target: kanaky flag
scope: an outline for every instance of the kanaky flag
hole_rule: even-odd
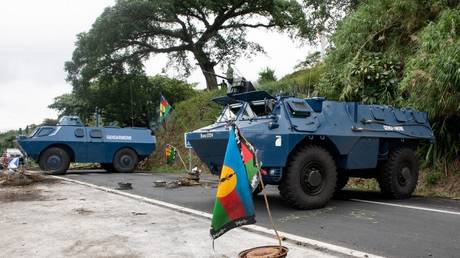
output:
[[[165,96],[161,95],[160,100],[160,123],[164,125],[166,121],[167,117],[169,117],[170,113],[171,113],[172,107],[164,97]]]
[[[169,144],[168,143],[165,149],[165,154],[167,162],[167,164],[172,164],[174,161],[176,157],[176,151],[175,147]]]
[[[245,168],[248,179],[249,182],[253,191],[259,186],[260,180],[259,176],[260,164],[258,160],[256,155],[255,148],[246,140],[237,127],[235,127],[235,134],[237,138],[237,142],[241,155]]]
[[[252,191],[246,170],[235,135],[235,130],[232,126],[229,132],[229,137],[223,165],[217,190],[215,205],[214,206],[210,232],[213,240],[219,237],[229,230],[240,226],[255,223],[255,211],[252,199]]]

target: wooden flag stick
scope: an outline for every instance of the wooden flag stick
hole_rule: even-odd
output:
[[[265,186],[263,182],[262,173],[261,175],[261,170],[259,167],[258,172],[262,189],[262,193],[264,197],[265,203],[265,204],[269,218],[269,220],[274,231],[278,240],[278,243],[281,248],[282,245],[282,241],[280,236],[277,230],[273,221],[273,220],[270,209],[269,204],[265,190]]]
[[[186,171],[188,171],[188,169],[185,163],[180,154],[179,149],[177,149],[177,148],[173,146],[177,152],[178,155]]]

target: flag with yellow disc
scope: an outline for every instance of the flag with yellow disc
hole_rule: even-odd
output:
[[[251,186],[242,157],[241,151],[237,142],[235,132],[235,128],[232,126],[229,132],[229,137],[223,165],[217,190],[215,205],[214,206],[210,233],[214,240],[219,237],[229,230],[240,226],[255,223],[255,211],[252,198],[252,191]]]

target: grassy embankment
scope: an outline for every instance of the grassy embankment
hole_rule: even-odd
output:
[[[184,168],[178,156],[176,156],[176,161],[171,165],[166,164],[165,151],[166,144],[170,144],[176,147],[188,167],[188,151],[184,145],[184,133],[210,124],[214,122],[222,109],[218,105],[212,102],[212,98],[219,96],[224,95],[226,91],[220,90],[209,92],[205,91],[187,100],[177,103],[166,125],[166,129],[162,128],[156,132],[157,142],[157,146],[156,150],[147,163],[147,168],[152,171],[169,172],[183,172]],[[192,150],[192,162],[193,166],[199,166],[202,170],[207,171],[207,170]]]

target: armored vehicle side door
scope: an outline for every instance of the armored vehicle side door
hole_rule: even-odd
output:
[[[103,128],[87,128],[88,141],[87,142],[87,162],[100,162],[105,160],[105,153],[104,136],[104,132]]]

